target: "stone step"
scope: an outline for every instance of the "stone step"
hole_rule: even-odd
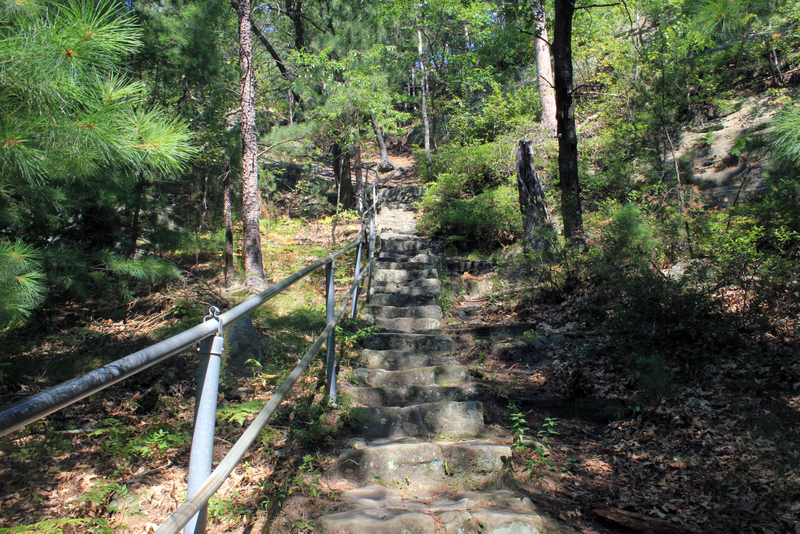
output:
[[[433,262],[396,261],[383,261],[379,259],[375,259],[375,268],[382,270],[392,270],[415,271],[427,271],[435,269],[438,264]]]
[[[403,492],[373,485],[342,493],[343,505],[351,509],[346,511],[323,516],[317,522],[318,531],[322,534],[346,533],[353,534],[432,534],[436,532],[452,534],[561,534],[567,531],[542,512],[538,511],[530,500],[506,490],[460,492],[449,496],[436,496],[422,493],[408,498]]]
[[[396,293],[392,294],[382,293],[373,293],[370,297],[370,304],[373,306],[390,306],[397,307],[422,306],[435,304],[438,300],[437,296],[422,294],[413,294],[415,290],[411,289],[409,294],[404,294]]]
[[[430,248],[430,241],[423,238],[407,238],[401,239],[395,238],[393,239],[382,239],[380,247],[382,251],[392,251],[402,253],[416,253],[429,250]]]
[[[377,319],[378,318],[390,319],[395,318],[428,318],[442,320],[442,314],[441,307],[437,305],[413,306],[400,307],[394,306],[371,306],[364,311],[369,315]]]
[[[510,447],[486,442],[425,442],[409,438],[367,444],[364,440],[353,440],[353,448],[343,451],[339,458],[340,471],[345,476],[359,483],[372,483],[379,481],[388,488],[411,490],[426,490],[438,488],[446,483],[469,487],[501,484],[509,474]]]
[[[364,347],[368,349],[381,350],[403,350],[426,353],[434,353],[451,352],[454,348],[454,342],[450,336],[433,334],[395,333],[378,333],[370,336],[364,340]]]
[[[442,330],[442,325],[440,321],[436,319],[422,318],[424,319],[402,318],[385,319],[383,318],[376,318],[373,323],[385,331],[395,332],[418,333],[440,333]]]
[[[409,291],[415,291],[419,294],[425,294],[433,296],[439,295],[441,291],[441,282],[437,279],[418,279],[420,280],[408,281],[399,283],[391,282],[374,282],[371,287],[373,294],[384,293],[397,293],[408,294]]]
[[[399,283],[414,280],[438,278],[438,270],[432,268],[416,270],[394,269],[379,269],[375,270],[373,277],[373,282],[377,281]]]
[[[431,265],[439,263],[439,257],[425,252],[417,252],[413,251],[409,253],[403,253],[392,251],[383,251],[378,254],[376,260],[379,262],[415,263],[429,264]]]
[[[436,385],[428,386],[392,387],[350,387],[345,389],[355,402],[367,406],[374,407],[391,406],[402,407],[426,403],[446,401],[454,401],[461,402],[476,398],[480,392],[480,388],[472,383],[458,386],[440,386]]]
[[[420,367],[415,369],[397,370],[371,369],[367,368],[356,369],[352,372],[351,381],[356,384],[365,385],[373,387],[401,387],[438,385],[443,386],[454,386],[462,384],[469,380],[469,371],[466,366],[458,365],[441,365],[439,366]]]
[[[368,368],[375,369],[395,370],[412,369],[419,367],[426,367],[434,365],[445,365],[454,364],[454,361],[441,355],[431,354],[419,354],[401,350],[385,350],[363,349],[362,356],[363,365]]]
[[[461,438],[479,436],[483,430],[483,406],[481,402],[475,401],[455,402],[451,400],[403,407],[352,408],[350,412],[351,421],[357,422],[356,429],[364,438],[415,437],[431,436]]]

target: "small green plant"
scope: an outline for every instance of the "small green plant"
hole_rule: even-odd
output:
[[[524,415],[521,411],[519,406],[515,403],[510,403],[509,408],[511,421],[512,443],[513,448],[519,451],[523,451],[527,449],[526,443],[531,439],[526,435],[530,430]]]
[[[94,518],[66,518],[64,519],[50,519],[26,525],[21,525],[8,528],[0,528],[0,534],[60,534],[64,532],[71,531],[76,528],[86,529],[97,534],[111,534],[115,530],[106,519]]]
[[[221,421],[227,421],[235,423],[241,426],[251,416],[260,412],[266,403],[265,400],[256,400],[246,401],[241,403],[224,406],[217,410],[217,418]]]

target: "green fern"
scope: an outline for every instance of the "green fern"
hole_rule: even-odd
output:
[[[265,401],[261,400],[252,400],[250,401],[246,401],[239,404],[226,406],[219,408],[217,412],[218,420],[235,422],[241,426],[248,417],[261,411],[265,404]]]

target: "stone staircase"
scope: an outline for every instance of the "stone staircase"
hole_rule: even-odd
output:
[[[361,438],[351,440],[351,447],[339,455],[339,472],[360,487],[343,493],[343,511],[318,518],[317,531],[327,534],[423,534],[432,533],[465,534],[539,534],[567,531],[537,511],[530,499],[509,490],[513,487],[509,469],[512,450],[507,445],[494,443],[484,429],[483,404],[475,399],[480,391],[471,383],[468,369],[451,358],[454,341],[442,332],[437,258],[431,253],[428,241],[417,236],[412,212],[396,204],[382,210],[380,221],[381,248],[376,263],[369,312],[382,331],[368,338],[363,355],[364,368],[355,370],[351,381],[354,385],[342,389],[359,406],[351,410],[351,419],[359,422]]]

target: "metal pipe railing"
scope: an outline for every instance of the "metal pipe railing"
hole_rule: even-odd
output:
[[[347,310],[349,302],[353,299],[352,314],[355,318],[360,281],[368,276],[367,299],[373,271],[376,209],[376,184],[372,183],[373,204],[369,219],[369,231],[362,215],[362,226],[357,240],[344,248],[287,277],[280,282],[221,315],[216,307],[212,307],[202,323],[166,340],[136,352],[82,376],[21,400],[0,411],[0,437],[114,384],[198,343],[200,352],[193,436],[187,485],[187,501],[158,529],[157,534],[176,534],[185,526],[184,534],[200,534],[206,531],[208,501],[227,478],[319,350],[323,342],[327,341],[327,397],[333,405],[336,399],[335,325]],[[312,272],[326,266],[326,327],[306,354],[215,470],[211,472],[221,358],[224,348],[223,327],[229,326]],[[357,247],[354,281],[339,311],[335,314],[334,276],[335,259]],[[369,245],[369,259],[365,270],[361,266],[362,251],[366,240]]]
[[[213,334],[219,329],[218,320],[214,319],[203,323],[165,340],[115,361],[86,374],[25,398],[0,410],[0,437],[108,387],[183,351]],[[233,325],[237,320],[269,300],[312,272],[357,247],[364,237],[365,229],[362,228],[357,241],[301,270],[219,316],[219,320],[226,326]]]
[[[178,534],[183,527],[202,509],[239,463],[249,447],[256,439],[271,417],[280,405],[286,398],[290,390],[305,370],[335,327],[336,324],[348,308],[348,304],[360,281],[366,274],[364,270],[359,278],[355,279],[353,285],[340,309],[333,319],[329,320],[326,327],[306,354],[233,446],[225,457],[197,491],[192,498],[185,502],[156,530],[155,534]]]

